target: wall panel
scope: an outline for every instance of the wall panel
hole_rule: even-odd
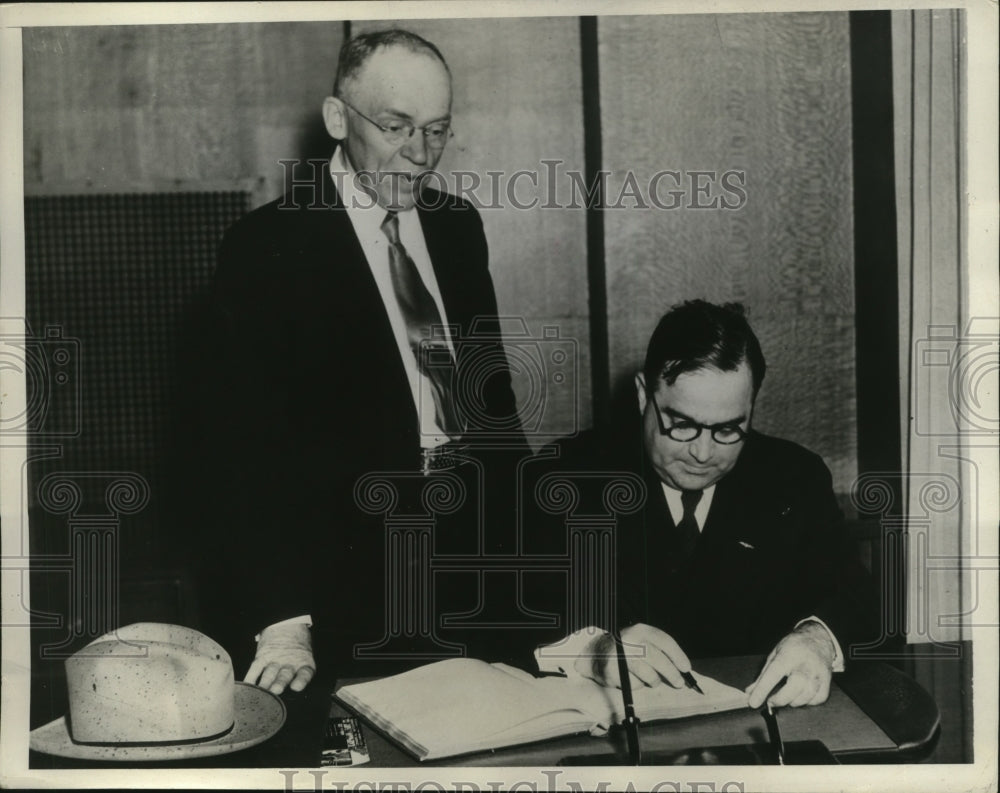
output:
[[[771,367],[758,404],[757,427],[795,440],[821,453],[832,467],[838,491],[847,492],[856,473],[850,80],[848,15],[831,13],[704,16],[605,17],[598,21],[604,168],[610,171],[608,202],[613,205],[632,174],[641,191],[659,170],[677,171],[681,178],[663,177],[659,194],[661,204],[672,206],[669,189],[679,189],[678,208],[641,208],[634,197],[605,212],[611,385],[619,388],[641,364],[646,341],[659,316],[673,303],[697,297],[745,302]],[[739,206],[740,197],[721,182],[725,171],[745,172],[746,203],[736,209],[722,209],[722,201]]]
[[[320,113],[321,100],[329,93],[344,29],[341,21],[303,24],[231,24],[50,28],[28,28],[23,33],[25,188],[30,195],[101,191],[150,192],[178,187],[190,191],[205,189],[252,189],[258,204],[282,193],[284,172],[278,161],[287,158],[330,155]]]

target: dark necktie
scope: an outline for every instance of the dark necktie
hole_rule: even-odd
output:
[[[429,379],[434,400],[436,420],[440,428],[454,440],[463,433],[463,424],[458,413],[454,396],[455,362],[444,338],[432,338],[432,326],[442,326],[442,321],[434,300],[423,281],[415,264],[400,241],[396,212],[389,212],[380,227],[389,241],[389,258],[391,279],[401,313],[406,325],[408,342],[415,356],[419,371]],[[420,347],[421,342],[426,344],[422,355]]]
[[[683,514],[681,519],[676,528],[679,540],[679,544],[683,561],[689,561],[694,555],[700,534],[695,515],[695,510],[702,497],[703,491],[699,490],[684,490],[681,495]]]

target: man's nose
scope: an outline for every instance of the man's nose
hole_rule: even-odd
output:
[[[714,442],[709,431],[703,430],[699,436],[689,443],[689,448],[690,454],[698,463],[702,464],[708,461],[712,455]]]
[[[403,155],[409,160],[415,164],[422,165],[426,164],[428,160],[428,154],[426,140],[422,130],[415,130],[406,142],[402,150]]]

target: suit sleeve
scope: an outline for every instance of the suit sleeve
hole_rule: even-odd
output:
[[[807,469],[810,473],[804,478],[800,498],[804,508],[810,508],[803,550],[803,561],[796,574],[799,580],[798,591],[813,592],[813,603],[801,602],[798,611],[799,619],[815,616],[823,621],[837,638],[846,659],[850,658],[850,645],[871,640],[876,637],[878,606],[873,580],[861,563],[855,540],[850,535],[833,491],[832,477],[827,467],[819,458],[812,456],[814,461]]]
[[[305,512],[296,467],[289,416],[292,408],[283,369],[288,359],[281,291],[268,267],[279,258],[274,248],[242,223],[229,230],[220,247],[217,270],[209,311],[203,391],[204,427],[202,467],[205,480],[206,546],[209,550],[201,558],[202,610],[215,617],[209,622],[242,648],[265,626],[309,612],[308,578],[302,574],[297,530]]]
[[[477,440],[487,444],[520,445],[527,448],[512,386],[510,368],[502,337],[494,285],[490,271],[488,247],[481,218],[473,208],[468,207],[466,233],[470,261],[476,264],[469,269],[465,292],[468,304],[474,311],[470,326],[465,329],[469,343],[459,357],[460,382],[465,395],[479,402],[469,413],[472,420],[470,429],[475,433]]]

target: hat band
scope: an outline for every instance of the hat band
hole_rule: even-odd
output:
[[[208,736],[197,738],[167,741],[143,742],[126,742],[122,741],[108,742],[78,741],[72,738],[72,730],[71,717],[67,715],[70,737],[73,744],[84,746],[107,747],[132,747],[155,746],[178,746],[200,744],[219,739],[231,733],[235,726],[235,721],[226,729],[218,733]]]

